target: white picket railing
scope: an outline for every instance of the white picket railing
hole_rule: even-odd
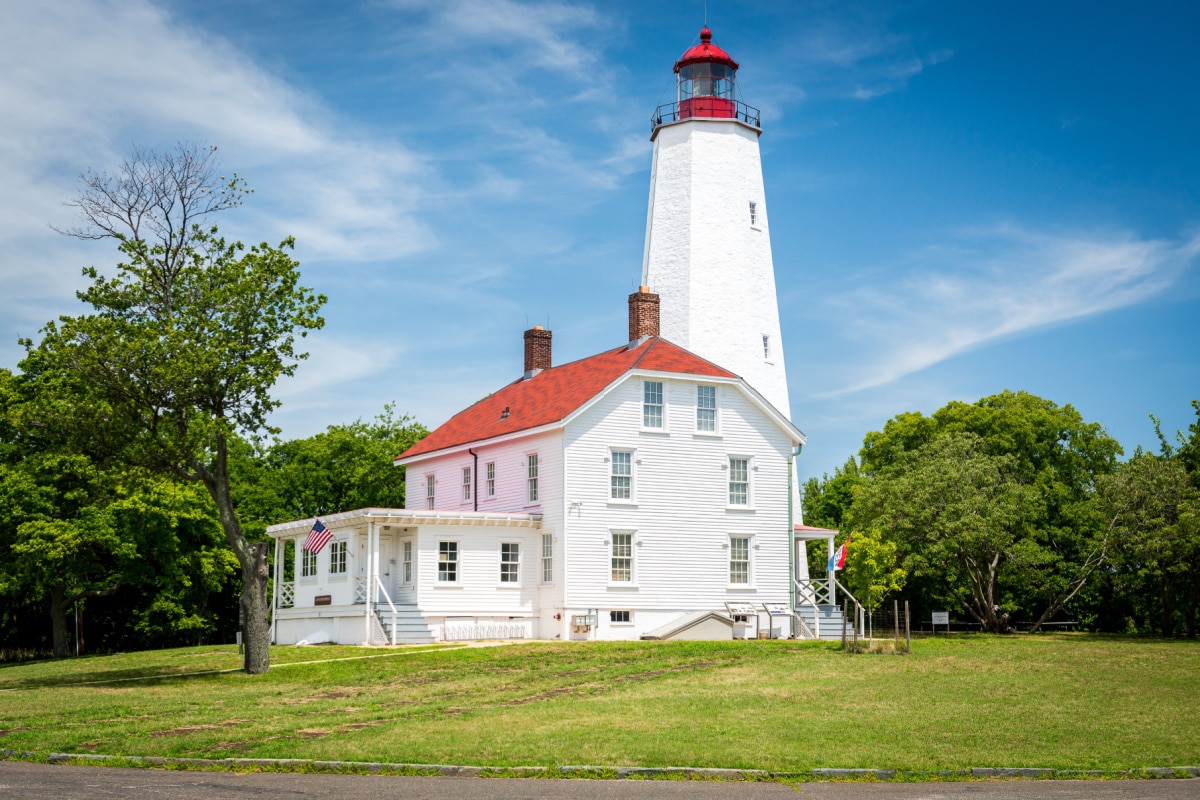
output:
[[[390,637],[392,646],[396,646],[397,620],[397,610],[390,597],[383,585],[378,575],[374,576],[377,590],[381,593],[389,608],[391,613],[391,620]]]
[[[280,608],[290,608],[294,606],[295,598],[295,582],[285,582],[280,584]]]
[[[364,576],[355,576],[353,604],[363,604],[367,602],[368,596],[368,579]]]

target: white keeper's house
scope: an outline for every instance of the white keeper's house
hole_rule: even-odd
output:
[[[599,639],[678,638],[720,639],[741,635],[840,635],[841,613],[830,601],[835,585],[809,581],[804,543],[821,539],[832,552],[832,532],[799,525],[793,462],[806,438],[791,420],[758,140],[759,112],[736,99],[736,61],[716,45],[708,28],[675,65],[677,97],[652,115],[653,159],[641,288],[629,297],[629,336],[614,348],[572,363],[553,365],[551,332],[538,327],[526,331],[524,369],[518,379],[454,416],[394,461],[407,470],[408,509],[362,509],[321,517],[333,540],[317,554],[301,547],[314,519],[270,526],[276,545],[275,642],[393,643],[486,638]]]

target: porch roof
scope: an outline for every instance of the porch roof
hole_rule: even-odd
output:
[[[323,516],[319,519],[329,528],[334,530],[349,527],[366,522],[405,525],[452,525],[541,528],[542,514],[404,509],[366,508]],[[269,526],[266,532],[272,538],[285,538],[307,534],[317,518],[313,517]]]
[[[828,529],[800,524],[794,525],[794,532],[793,537],[797,540],[832,540],[839,531],[832,529]]]

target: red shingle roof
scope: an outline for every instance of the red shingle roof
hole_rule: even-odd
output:
[[[738,376],[661,338],[653,337],[635,349],[624,346],[583,359],[545,370],[530,378],[516,381],[457,414],[397,458],[404,459],[538,427],[560,421],[582,406],[627,371],[635,369],[734,379]]]

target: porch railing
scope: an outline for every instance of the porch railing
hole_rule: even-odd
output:
[[[814,623],[813,638],[820,638],[820,615],[817,609],[821,605],[836,606],[841,605],[843,609],[843,616],[850,613],[853,608],[855,629],[862,630],[864,609],[852,593],[837,580],[835,576],[818,580],[794,580],[793,610],[805,605],[814,608]],[[843,603],[838,604],[839,590],[842,596]],[[809,627],[802,621],[803,627]]]
[[[294,606],[295,598],[295,582],[284,582],[280,584],[280,608],[290,608]]]
[[[397,624],[397,610],[384,586],[378,576],[374,576],[377,589],[390,608],[391,616],[390,637],[392,646],[396,646]]]
[[[368,588],[369,584],[366,576],[355,576],[354,591],[354,595],[353,604],[366,604],[368,597]]]

